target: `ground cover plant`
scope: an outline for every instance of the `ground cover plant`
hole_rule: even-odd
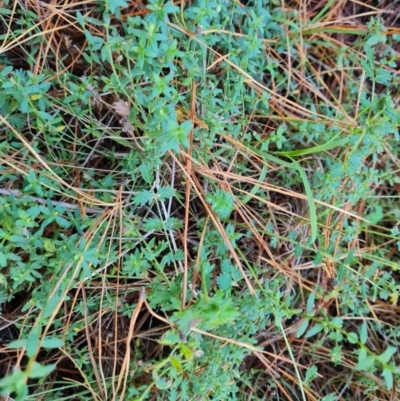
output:
[[[399,398],[399,289],[400,232],[399,99],[400,5],[392,1],[320,0],[209,0],[170,2],[159,0],[67,0],[40,2],[33,0],[0,1],[0,395],[5,400],[395,400]]]

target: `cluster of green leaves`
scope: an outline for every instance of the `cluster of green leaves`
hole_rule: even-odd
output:
[[[311,118],[277,122],[266,136],[265,119],[248,116],[274,114],[270,106],[271,93],[260,94],[248,83],[250,78],[277,92],[299,92],[299,81],[290,78],[274,54],[288,53],[294,59],[302,59],[294,38],[308,26],[300,27],[298,12],[285,10],[275,1],[263,0],[249,1],[247,5],[221,0],[201,0],[181,8],[162,0],[149,0],[145,16],[121,18],[123,9],[129,5],[127,0],[98,2],[95,17],[74,13],[85,43],[81,56],[85,74],[55,73],[49,63],[40,75],[13,67],[11,60],[1,56],[5,66],[0,72],[0,114],[16,131],[1,126],[8,139],[0,143],[0,157],[9,163],[0,165],[0,181],[6,194],[0,198],[0,302],[8,303],[21,293],[30,293],[21,311],[29,314],[26,325],[15,323],[20,335],[8,348],[25,348],[26,367],[0,380],[0,388],[22,400],[28,393],[27,380],[40,387],[58,367],[36,361],[39,353],[44,361],[48,351],[63,347],[73,355],[75,365],[84,372],[87,382],[97,386],[87,345],[74,349],[86,315],[89,325],[103,308],[130,318],[136,305],[121,302],[118,294],[109,289],[73,303],[69,291],[101,277],[112,282],[146,285],[149,307],[169,318],[172,327],[159,341],[167,350],[147,361],[138,341],[135,347],[126,399],[145,400],[156,386],[159,399],[188,400],[201,396],[208,400],[241,399],[241,383],[253,383],[252,373],[240,371],[244,360],[257,345],[260,333],[283,339],[288,358],[297,366],[286,332],[293,322],[299,322],[296,337],[314,340],[303,360],[309,365],[306,371],[295,370],[299,392],[312,391],[320,373],[312,354],[328,348],[328,360],[344,371],[354,364],[355,382],[375,395],[383,388],[391,390],[400,374],[397,355],[399,330],[383,327],[371,318],[370,303],[378,300],[396,303],[400,288],[396,274],[398,261],[387,260],[385,241],[394,242],[400,251],[399,228],[391,199],[372,197],[371,187],[384,184],[391,188],[399,182],[393,158],[380,163],[390,148],[398,155],[400,113],[393,99],[398,93],[398,77],[389,70],[396,66],[392,43],[399,37],[389,37],[380,19],[371,18],[366,34],[346,53],[331,41],[317,44],[332,49],[336,69],[365,72],[352,74],[339,108],[330,102],[316,101],[312,93],[301,94],[301,104],[306,106]],[[186,299],[182,301],[184,251],[173,240],[184,225],[183,203],[184,189],[175,158],[189,148],[189,134],[193,134],[193,157],[210,168],[217,162],[232,169],[237,176],[253,176],[253,155],[265,163],[255,173],[261,180],[306,193],[311,228],[305,237],[299,227],[283,230],[289,225],[287,217],[276,218],[261,200],[275,201],[269,191],[235,182],[230,191],[221,189],[218,182],[206,177],[206,199],[224,229],[230,248],[218,229],[190,203],[193,241],[190,246],[200,262],[188,272],[187,283],[200,283],[200,288],[188,286]],[[271,264],[254,260],[254,248],[246,246],[254,230],[278,253],[284,246],[299,264],[308,262],[321,269],[325,258],[337,266],[337,285],[330,291],[315,284],[302,308],[303,292]],[[77,195],[63,184],[74,177],[78,165],[82,190],[90,189],[98,201],[111,203],[122,194],[125,202],[115,229],[97,221],[102,209],[85,216],[73,201]],[[333,225],[328,237],[321,234],[328,211],[315,205],[314,199],[342,208],[352,207],[364,199],[370,225],[345,217],[339,230]],[[38,33],[38,15],[18,6],[16,13],[23,28],[14,30],[7,40],[18,38],[28,28]],[[379,247],[359,257],[351,248],[354,240],[372,235]],[[27,64],[32,67],[40,46],[39,36],[26,42]],[[63,300],[76,318],[66,328],[57,309]],[[339,305],[338,317],[317,308],[316,302],[335,300]],[[318,92],[324,89],[308,64],[298,66]],[[233,212],[242,205],[250,206],[255,213],[246,225]],[[234,249],[256,290],[252,295],[229,248]],[[196,113],[205,123],[194,125],[190,118],[192,86],[196,86]],[[230,58],[220,60],[216,74],[206,68],[215,61],[211,48]],[[380,332],[386,343],[378,350],[373,344],[372,332]],[[63,399],[67,385],[48,390],[54,399]],[[52,335],[41,334],[55,310]],[[225,136],[244,143],[240,152],[224,140]],[[135,384],[151,369],[152,384]],[[327,390],[318,395],[325,401],[336,399],[337,395]],[[281,380],[290,394],[299,393],[292,382]],[[109,392],[114,386],[112,373],[103,380]],[[390,226],[384,236],[376,232],[376,225]],[[221,345],[221,339],[201,334],[205,331],[230,340]],[[20,140],[27,137],[35,156]],[[0,8],[1,18],[9,18],[11,12]],[[311,48],[315,43],[305,35],[305,44]],[[197,35],[189,37],[177,24]],[[118,106],[110,107],[105,99],[111,98]],[[266,41],[274,51],[265,55]],[[327,12],[325,6],[312,22]],[[360,99],[356,116],[354,98]],[[85,234],[96,231],[90,242]],[[101,159],[104,170],[92,160]],[[307,273],[308,284],[316,279]],[[385,384],[376,385],[379,375]],[[333,118],[346,124],[332,124]],[[64,93],[57,98],[52,91]],[[53,173],[42,165],[47,162]]]

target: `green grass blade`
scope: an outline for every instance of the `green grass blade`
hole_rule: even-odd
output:
[[[329,0],[327,3],[313,19],[312,18],[311,24],[313,24],[317,22],[322,18],[325,13],[331,6],[334,2],[336,0]]]
[[[309,148],[290,151],[276,152],[276,154],[283,155],[289,157],[293,157],[297,156],[308,155],[318,153],[324,151],[330,150],[337,147],[343,146],[347,144],[349,140],[348,138],[342,138],[344,139],[334,140],[330,141],[324,144],[315,146]]]
[[[309,208],[310,215],[311,229],[311,233],[312,243],[314,243],[317,237],[318,231],[317,219],[316,208],[311,188],[309,184],[307,176],[304,170],[297,161],[293,160],[293,162],[299,172],[302,179],[306,194]]]
[[[260,185],[255,185],[250,192],[250,194],[245,196],[243,200],[242,199],[242,204],[244,205],[249,202],[252,197],[252,195],[255,195],[258,191],[260,187]],[[267,173],[268,169],[266,165],[263,165],[263,167],[261,173],[259,177],[259,181],[262,182],[264,181]]]
[[[253,146],[246,144],[245,146],[253,153],[261,157],[265,160],[275,163],[288,168],[297,170],[300,174],[305,190],[310,214],[311,229],[311,233],[312,243],[316,240],[318,232],[317,217],[316,212],[316,208],[311,188],[309,184],[307,176],[304,170],[297,161],[292,159],[291,158],[292,162],[288,162],[281,159],[277,157],[255,148]]]

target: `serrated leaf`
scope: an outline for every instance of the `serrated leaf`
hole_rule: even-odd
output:
[[[318,370],[317,366],[313,365],[308,368],[306,372],[305,382],[308,383],[313,380],[317,377],[318,377],[318,373],[317,375]]]
[[[389,83],[390,83],[392,77],[390,72],[382,68],[378,68],[376,71],[375,81],[378,83],[385,85],[386,85]]]
[[[381,42],[385,43],[387,39],[386,35],[385,35],[381,33],[375,33],[367,40],[366,45],[367,46],[371,47]]]
[[[140,165],[139,169],[142,176],[142,177],[146,183],[151,184],[153,184],[154,180],[153,173],[153,169],[152,165],[148,163],[145,163]]]
[[[370,65],[367,60],[361,59],[360,63],[364,70],[368,78],[373,79],[374,79],[374,74],[372,69]]]
[[[148,218],[144,223],[144,227],[146,231],[159,230],[163,229],[164,223],[161,219],[156,217],[157,218]]]
[[[228,323],[234,320],[239,314],[230,297],[225,297],[223,292],[219,291],[213,298],[209,299],[199,311],[199,316],[209,328],[214,328],[221,325]]]
[[[227,291],[231,289],[232,287],[232,283],[230,277],[226,274],[223,273],[217,277],[217,283],[219,288],[223,291]]]
[[[308,331],[305,337],[308,338],[309,338],[315,335],[321,331],[323,330],[324,326],[322,324],[318,323],[317,323]]]
[[[182,220],[181,220],[177,218],[171,217],[165,222],[165,226],[166,230],[175,230],[181,228],[182,228],[183,225]]]
[[[361,326],[360,329],[360,340],[362,344],[365,344],[367,342],[368,336],[368,330],[367,323],[364,321]]]
[[[173,188],[169,186],[165,186],[167,187],[161,187],[157,190],[157,194],[160,200],[164,200],[173,197],[175,193]]]
[[[301,324],[298,329],[296,333],[296,338],[300,338],[305,332],[307,329],[309,325],[309,320],[307,319],[305,319]]]
[[[224,219],[229,217],[232,212],[234,208],[234,200],[233,196],[229,193],[218,189],[214,195],[209,194],[206,198],[207,202],[211,204],[213,210],[220,218]]]
[[[144,190],[146,191],[142,191],[135,195],[134,200],[135,205],[139,206],[143,206],[152,201],[154,194],[152,191]]]
[[[55,369],[56,365],[54,364],[46,365],[42,365],[35,361],[33,364],[31,371],[29,373],[29,378],[40,378],[45,377]]]

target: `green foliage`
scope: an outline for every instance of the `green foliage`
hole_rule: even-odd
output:
[[[0,336],[7,344],[7,376],[0,378],[0,390],[18,399],[67,399],[72,392],[82,399],[173,400],[316,399],[334,401],[345,391],[388,400],[400,376],[398,317],[393,312],[399,296],[399,249],[398,169],[400,112],[398,105],[397,47],[399,38],[387,29],[385,19],[370,17],[360,10],[353,28],[329,25],[331,2],[300,12],[291,2],[252,0],[244,3],[219,0],[174,3],[161,0],[149,0],[145,11],[133,9],[132,2],[108,0],[84,4],[85,12],[44,6],[53,24],[69,21],[71,26],[49,28],[31,6],[5,1],[0,16],[8,32],[1,34],[3,51],[0,56],[0,312],[9,318],[10,330],[0,329]],[[119,385],[125,366],[124,391]],[[122,357],[129,348],[129,361]]]
[[[217,189],[214,195],[209,195],[205,198],[211,205],[213,210],[219,218],[224,219],[228,219],[231,214],[234,208],[234,199],[230,193]]]

